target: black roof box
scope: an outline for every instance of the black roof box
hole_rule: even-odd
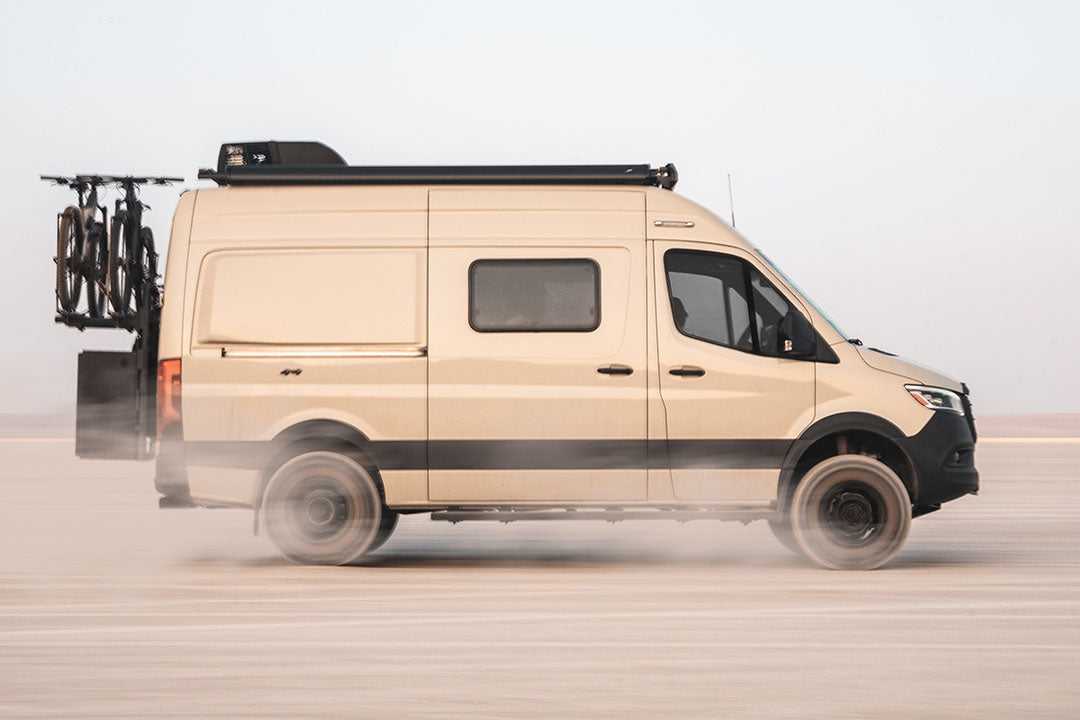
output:
[[[217,168],[218,173],[225,173],[227,167],[281,165],[322,165],[343,166],[347,163],[337,152],[320,142],[308,141],[259,141],[257,142],[238,142],[222,144],[219,153]]]

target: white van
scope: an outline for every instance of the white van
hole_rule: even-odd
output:
[[[304,563],[350,563],[387,541],[400,513],[424,512],[444,521],[617,518],[767,520],[782,544],[829,568],[874,568],[891,560],[904,543],[912,519],[979,488],[974,461],[975,429],[966,385],[848,338],[758,250],[718,216],[674,193],[675,167],[624,166],[368,168],[347,166],[327,147],[313,143],[238,143],[223,145],[217,170],[201,172],[221,187],[184,192],[175,211],[165,273],[157,354],[157,485],[164,505],[249,507],[285,556]]]

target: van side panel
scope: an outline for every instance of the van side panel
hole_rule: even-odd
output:
[[[188,265],[182,371],[183,417],[192,499],[209,504],[251,506],[270,441],[287,429],[309,420],[331,420],[353,427],[371,441],[391,441],[392,448],[414,448],[426,440],[426,352],[427,191],[414,188],[227,188],[201,192],[194,217]],[[426,472],[422,458],[405,458],[380,472],[389,502],[406,504],[426,501]]]
[[[647,500],[644,202],[641,192],[529,189],[431,190],[429,402],[430,461],[429,482],[431,502],[481,505],[512,502],[533,504],[643,502]],[[470,323],[470,267],[483,261],[593,263],[599,274],[599,316],[597,326],[576,331],[482,331]],[[601,368],[633,369],[631,374],[605,374]]]

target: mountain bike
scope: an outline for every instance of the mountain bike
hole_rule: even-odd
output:
[[[75,177],[39,176],[44,180],[76,190],[79,204],[65,208],[58,217],[56,268],[56,298],[62,314],[77,314],[83,283],[87,288],[87,309],[90,316],[96,318],[104,317],[107,298],[106,282],[107,270],[107,206],[98,204],[98,187],[105,183],[104,177],[93,175],[80,175]],[[101,222],[96,218],[101,211]]]
[[[175,182],[181,182],[183,178],[126,176],[105,178],[123,190],[124,197],[117,200],[109,237],[108,264],[108,282],[109,298],[115,316],[135,315],[156,291],[157,266],[158,258],[151,229],[142,225],[142,212],[151,208],[138,198],[138,187],[144,184],[166,185]]]

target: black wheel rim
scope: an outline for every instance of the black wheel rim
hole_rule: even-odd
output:
[[[307,542],[318,544],[332,541],[347,531],[351,519],[355,514],[352,501],[340,484],[330,477],[312,477],[290,494],[286,501],[286,506],[289,522],[297,534]]]
[[[836,544],[846,548],[861,548],[873,544],[883,533],[886,522],[886,505],[884,499],[875,489],[864,483],[852,481],[839,484],[829,490],[822,499],[820,506],[820,523],[830,539]]]

